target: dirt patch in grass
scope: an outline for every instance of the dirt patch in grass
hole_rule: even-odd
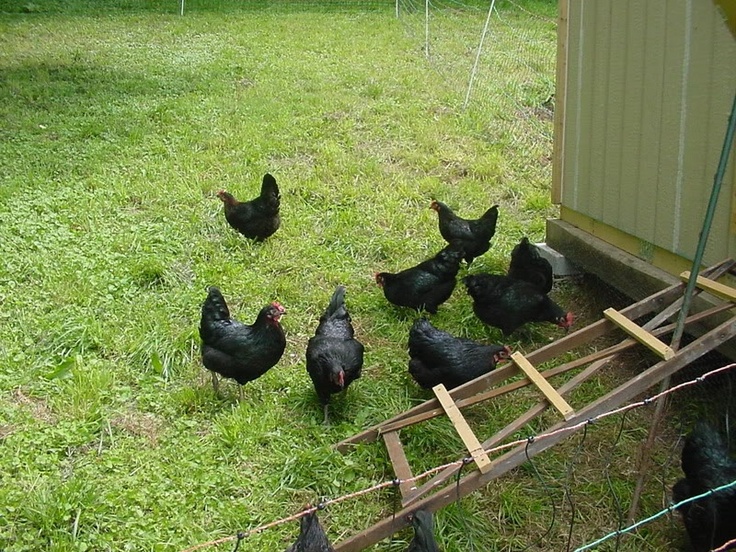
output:
[[[28,410],[33,418],[33,419],[50,425],[54,424],[58,421],[58,417],[46,403],[43,399],[32,397],[25,395],[21,389],[16,389],[13,395],[14,402]]]
[[[145,438],[151,445],[156,446],[163,431],[163,421],[151,413],[143,413],[131,410],[120,414],[110,420],[111,426],[124,431],[134,436]]]
[[[16,428],[11,424],[2,424],[4,425],[0,425],[0,440],[4,439],[13,433],[14,433]]]

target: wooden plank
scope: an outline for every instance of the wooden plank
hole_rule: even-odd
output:
[[[528,360],[535,364],[540,364],[603,335],[615,327],[609,320],[602,319],[584,328],[574,332],[526,355]],[[441,407],[436,399],[431,399],[421,404],[366,429],[338,443],[335,448],[342,453],[346,453],[352,445],[364,442],[374,442],[380,434],[381,428],[389,424],[393,424],[414,416],[418,416]],[[484,391],[516,374],[519,369],[512,363],[507,363],[493,371],[451,390],[450,394],[457,403]],[[630,318],[635,319],[655,311],[660,311],[681,295],[685,284],[675,284],[620,310],[621,313]],[[736,261],[727,259],[704,270],[703,275],[717,278],[736,266]]]
[[[511,356],[512,361],[523,371],[529,380],[531,380],[544,395],[549,402],[559,411],[566,420],[570,418],[575,412],[572,408],[537,370],[520,352],[514,352]]]
[[[406,507],[401,510],[335,545],[336,552],[358,552],[365,549],[405,527],[409,525],[409,515],[418,509],[424,509],[434,512],[467,495],[522,464],[527,460],[527,456],[531,458],[568,437],[572,433],[560,431],[511,450],[492,463],[490,470],[485,473],[474,471],[465,476],[455,485],[449,486]],[[671,359],[663,360],[579,411],[572,419],[555,425],[549,431],[564,429],[598,416],[622,405],[701,356],[736,335],[736,316],[678,351],[677,355]]]
[[[714,295],[722,299],[732,302],[736,302],[736,289],[729,286],[725,285],[703,276],[698,276],[696,283],[697,287]],[[691,275],[691,271],[685,271],[680,274],[681,281],[688,282]]]
[[[431,388],[436,396],[476,464],[481,473],[485,473],[488,469],[490,465],[490,461],[482,446],[448,392],[443,383]]]
[[[395,476],[402,481],[411,479],[413,476],[411,469],[405,454],[400,440],[398,431],[387,432],[382,434],[389,457],[393,466]],[[416,484],[413,482],[401,482],[399,487],[402,497],[407,496],[411,493],[416,490]]]
[[[614,323],[631,336],[651,350],[661,358],[666,360],[672,358],[675,354],[674,350],[640,326],[630,320],[613,308],[608,308],[604,312],[605,317]]]

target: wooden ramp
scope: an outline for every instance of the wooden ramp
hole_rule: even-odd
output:
[[[675,323],[668,321],[680,312],[685,284],[676,284],[619,311],[607,309],[602,319],[524,356],[515,352],[510,361],[490,373],[449,391],[441,385],[433,389],[436,397],[347,439],[337,445],[338,450],[347,455],[355,444],[384,440],[396,477],[401,480],[411,479],[413,474],[400,439],[400,429],[440,416],[448,416],[468,450],[464,457],[473,458],[473,465],[466,467],[467,475],[457,482],[458,467],[448,468],[420,484],[405,482],[399,485],[402,509],[395,514],[335,545],[336,552],[359,552],[410,524],[409,515],[420,508],[435,511],[474,491],[522,464],[531,457],[553,446],[568,436],[569,432],[562,431],[544,439],[536,440],[491,459],[485,451],[502,443],[551,406],[557,411],[558,422],[547,428],[548,432],[573,426],[621,406],[736,335],[736,290],[714,282],[726,273],[736,273],[736,261],[729,259],[703,271],[695,293],[706,291],[718,298],[715,306],[689,316],[685,322],[688,327],[718,317],[725,320],[685,347],[674,351],[660,339],[675,331]],[[536,386],[542,400],[487,440],[480,442],[461,413],[462,408],[498,397],[530,385]],[[652,351],[653,365],[590,403],[573,408],[564,397],[595,374],[617,355],[641,344]],[[604,349],[540,372],[535,367],[610,333],[622,329],[629,337]],[[557,389],[549,382],[552,377],[581,369]],[[526,378],[504,383],[522,372]],[[635,320],[648,316],[648,322],[640,325]]]

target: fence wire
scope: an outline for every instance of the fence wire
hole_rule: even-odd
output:
[[[420,45],[429,63],[443,78],[460,108],[465,108],[476,118],[477,130],[490,140],[526,149],[528,156],[547,156],[551,152],[556,56],[556,1],[540,2],[493,0],[482,2],[450,0],[397,0],[397,14],[407,33]]]
[[[623,432],[625,417],[629,412],[649,406],[661,398],[692,393],[698,388],[724,385],[724,378],[730,378],[736,375],[736,362],[708,371],[675,384],[667,390],[601,414],[570,426],[510,441],[484,450],[489,455],[523,446],[526,451],[530,443],[565,433],[573,434],[583,429],[583,434],[569,461],[564,482],[563,500],[573,507],[569,523],[565,530],[566,550],[572,550],[575,522],[575,508],[571,495],[574,485],[572,481],[575,463],[581,455],[590,429],[603,420],[618,415],[623,416],[614,449]],[[461,468],[473,462],[472,457],[464,457],[459,460],[431,468],[411,478],[384,481],[358,491],[323,501],[300,512],[249,530],[189,547],[181,552],[194,552],[201,549],[235,541],[239,542],[250,536],[289,522],[297,520],[308,514],[388,488],[395,488],[406,483],[417,483],[449,468]],[[602,537],[574,549],[574,552],[582,552],[593,549],[612,539],[616,539],[615,550],[619,550],[620,537],[633,534],[641,528],[675,511],[680,507],[723,491],[736,488],[735,480],[674,504],[669,501],[656,513],[626,527],[621,528],[622,516],[618,517],[616,528]],[[551,531],[557,520],[557,509],[552,491],[547,486],[543,477],[527,452],[527,461],[535,472],[536,476],[552,499],[552,520],[544,536],[528,545],[525,550],[544,542],[549,545],[544,539]],[[728,542],[713,551],[727,550],[732,542]],[[609,478],[610,461],[604,469]]]

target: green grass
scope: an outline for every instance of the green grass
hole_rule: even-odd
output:
[[[463,96],[428,62],[392,11],[287,12],[194,10],[184,17],[155,11],[153,3],[117,2],[96,16],[84,1],[62,8],[59,2],[36,0],[21,10],[0,2],[0,489],[0,548],[6,551],[177,550],[285,517],[324,497],[336,497],[394,477],[381,445],[366,445],[343,457],[331,448],[335,443],[428,397],[407,376],[405,343],[414,315],[388,305],[371,277],[378,270],[394,271],[417,263],[443,246],[429,202],[438,197],[469,217],[498,202],[502,211],[494,247],[473,265],[473,271],[504,270],[510,249],[522,235],[543,239],[545,218],[556,213],[549,199],[550,166],[538,152],[551,153],[551,123],[546,121],[531,150],[523,146],[532,139],[523,122],[518,136],[477,107],[461,111]],[[438,530],[444,551],[519,549],[544,535],[576,442],[536,460],[553,498],[528,466],[439,514]],[[287,351],[277,367],[245,388],[246,400],[238,405],[236,385],[226,384],[217,398],[199,359],[198,318],[206,287],[215,284],[222,289],[236,317],[250,323],[262,305],[276,299],[286,306]],[[345,284],[357,334],[366,347],[365,376],[332,404],[333,426],[323,427],[320,407],[304,368],[305,345],[336,284]],[[265,171],[274,173],[282,190],[282,229],[262,245],[248,243],[226,226],[215,192],[223,187],[244,198],[254,195]],[[462,446],[447,421],[439,420],[406,431],[407,453],[418,471],[458,457]],[[370,495],[329,509],[321,516],[334,542],[393,512],[391,492]],[[435,318],[436,325],[459,335],[497,341],[501,337],[472,316],[469,299],[460,287]],[[537,399],[531,391],[523,402],[508,400],[470,409],[467,416],[488,436]],[[247,549],[284,550],[297,533],[294,523],[249,538]],[[613,526],[578,523],[574,541],[581,545]],[[535,328],[529,341],[513,345],[529,350],[560,334],[553,329]],[[519,103],[536,103],[552,77],[539,73],[537,90]],[[377,550],[403,550],[410,535],[403,532]],[[565,544],[567,525],[557,523],[549,542]],[[600,457],[584,473],[600,485]],[[603,443],[615,429],[594,434]],[[572,303],[575,289],[558,292]],[[653,547],[667,537],[648,535]],[[630,490],[630,476],[617,483]],[[605,487],[597,500],[611,499]]]

